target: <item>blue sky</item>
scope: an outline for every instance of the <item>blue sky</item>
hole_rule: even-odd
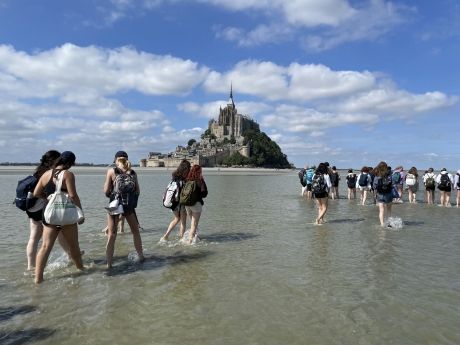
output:
[[[217,118],[219,108],[227,103],[231,82],[238,111],[255,119],[263,131],[278,143],[291,162],[298,166],[326,161],[343,168],[373,165],[384,159],[391,165],[460,169],[459,131],[460,127],[460,3],[456,0],[421,1],[347,0],[112,0],[50,1],[0,0],[0,161],[24,162],[35,161],[48,149],[73,150],[79,162],[110,163],[116,150],[125,149],[135,163],[152,151],[169,152],[193,138],[199,138],[211,118]]]

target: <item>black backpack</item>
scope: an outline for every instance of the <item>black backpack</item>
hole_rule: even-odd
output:
[[[353,175],[348,175],[347,178],[347,182],[348,188],[355,188],[356,182],[357,177],[356,174],[351,174]]]
[[[16,190],[15,205],[23,211],[25,211],[30,208],[33,207],[38,199],[33,197],[28,197],[28,194],[33,192],[38,182],[37,176],[30,175],[23,179],[18,182]]]
[[[358,181],[359,185],[359,186],[364,187],[366,187],[368,183],[368,174],[361,173],[363,174],[360,175],[359,182]]]
[[[460,174],[459,173],[455,174],[458,176],[457,184],[457,188],[460,189]]]
[[[450,179],[447,173],[445,174],[441,174],[440,181],[438,188],[439,189],[442,191],[451,191],[452,184]]]
[[[384,194],[392,192],[392,180],[390,176],[386,176],[379,178],[379,180],[377,181],[377,185],[376,189],[378,193]]]
[[[316,174],[313,176],[312,187],[312,192],[315,194],[321,194],[327,192],[327,185],[323,174]]]

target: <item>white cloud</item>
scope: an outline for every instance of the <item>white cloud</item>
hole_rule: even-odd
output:
[[[368,41],[373,40],[387,33],[405,21],[408,15],[413,9],[382,0],[371,0],[344,21],[338,27],[331,26],[315,33],[307,33],[301,41],[304,47],[310,51],[321,51],[331,49],[344,43],[360,41]]]
[[[245,29],[234,27],[223,28],[216,32],[218,36],[234,42],[241,46],[248,46],[282,42],[297,36],[303,47],[310,51],[320,51],[330,49],[345,43],[358,41],[373,40],[387,33],[405,21],[413,9],[406,6],[396,4],[392,2],[383,0],[371,0],[352,6],[351,1],[341,0],[297,0],[285,1],[281,0],[265,1],[237,1],[213,0],[203,1],[233,11],[241,11],[258,13],[262,10],[267,22],[259,24],[253,29]]]
[[[286,95],[288,81],[286,78],[286,68],[277,65],[271,62],[257,61],[246,60],[238,63],[233,70],[223,74],[214,71],[209,74],[204,83],[204,88],[208,91],[212,91],[227,92],[229,84],[233,83],[239,92],[271,99],[279,99],[282,95]]]
[[[232,82],[239,92],[272,100],[291,100],[299,102],[317,99],[350,95],[358,91],[368,90],[372,88],[376,82],[376,77],[369,72],[341,71],[334,71],[323,65],[303,64],[293,63],[286,67],[275,64],[271,62],[246,60],[238,63],[232,70],[222,74],[214,71],[210,73],[204,83],[205,90],[224,92]]]
[[[288,1],[281,1],[282,9],[288,23],[300,26],[312,27],[322,25],[338,26],[342,22],[350,18],[355,15],[357,11],[351,7],[348,1],[340,0],[324,0],[320,1],[314,0],[292,0]]]
[[[232,70],[222,73],[214,71],[210,72],[203,85],[207,91],[226,92],[231,82],[238,92],[272,101],[286,101],[298,104],[309,102],[320,110],[335,113],[366,114],[387,115],[392,113],[405,117],[415,114],[452,105],[458,101],[458,97],[450,97],[443,93],[437,91],[420,94],[414,94],[404,90],[399,90],[390,80],[378,73],[351,71],[335,71],[324,65],[304,64],[293,63],[286,67],[265,61],[244,60],[238,63]],[[205,113],[208,117],[212,117],[211,111],[217,108],[218,104],[210,104],[209,109]]]
[[[199,4],[216,6],[232,12],[239,12],[263,18],[251,29],[232,26],[216,29],[216,35],[236,43],[241,46],[250,46],[289,41],[297,37],[303,46],[310,51],[319,51],[329,49],[344,43],[365,40],[372,40],[385,34],[405,21],[412,8],[384,0],[370,0],[358,3],[354,3],[349,0],[242,0],[194,0]],[[102,14],[105,24],[109,26],[126,17],[134,17],[142,15],[149,11],[155,11],[162,5],[166,6],[181,2],[180,0],[145,0],[141,1],[125,0],[111,0],[111,6],[107,5],[97,7]]]
[[[453,105],[459,99],[456,97],[450,97],[440,92],[429,92],[422,94],[412,94],[407,91],[381,87],[371,91],[353,96],[341,103],[337,104],[336,109],[346,112],[365,112],[369,111],[382,114],[389,115],[392,117],[408,117],[431,110]]]
[[[199,67],[197,63],[169,56],[160,56],[138,51],[130,47],[124,47],[117,49],[105,49],[93,46],[81,47],[71,44],[65,44],[60,47],[46,51],[33,54],[16,51],[10,46],[0,45],[0,90],[15,96],[40,98],[61,97],[67,101],[73,101],[79,96],[82,103],[87,99],[94,99],[102,95],[110,95],[129,90],[133,90],[150,95],[184,94],[188,92],[205,78],[208,72],[207,68]]]
[[[379,119],[377,115],[373,114],[344,114],[326,113],[320,112],[314,109],[310,109],[297,106],[283,104],[275,108],[273,113],[262,117],[261,125],[268,127],[288,132],[312,133],[315,136],[326,129],[335,127],[339,127],[349,125],[358,125],[367,126],[374,125]]]
[[[215,29],[218,38],[223,38],[229,41],[235,42],[240,46],[247,47],[267,44],[268,43],[278,43],[292,40],[294,36],[294,32],[291,27],[277,23],[273,23],[269,24],[261,24],[251,30],[247,31],[240,28],[233,27],[219,28]]]

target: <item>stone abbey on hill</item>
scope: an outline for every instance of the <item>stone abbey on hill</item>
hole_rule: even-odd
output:
[[[239,114],[234,102],[232,89],[231,87],[229,100],[224,108],[220,108],[217,120],[213,119],[209,121],[207,130],[201,136],[201,141],[190,140],[187,146],[177,146],[176,151],[166,154],[155,152],[150,152],[147,159],[142,159],[139,164],[144,167],[177,167],[183,159],[187,159],[193,164],[198,164],[204,167],[213,167],[222,165],[226,158],[238,153],[243,157],[250,159],[252,154],[252,140],[245,140],[244,134],[248,131],[260,132],[259,124],[247,115]]]

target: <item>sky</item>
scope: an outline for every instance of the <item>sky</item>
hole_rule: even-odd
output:
[[[374,166],[383,159],[393,166],[460,170],[459,120],[460,108],[460,3],[456,0],[394,0],[85,0],[73,1],[51,0],[0,0],[0,162],[37,162],[43,153],[50,149],[74,151],[80,163],[110,164],[116,151],[125,150],[134,164],[152,152],[168,153],[193,138],[198,140],[207,127],[210,119],[217,119],[219,108],[227,104],[231,87],[238,112],[249,116],[259,123],[261,130],[278,143],[290,162],[299,167],[324,161],[341,168]]]

